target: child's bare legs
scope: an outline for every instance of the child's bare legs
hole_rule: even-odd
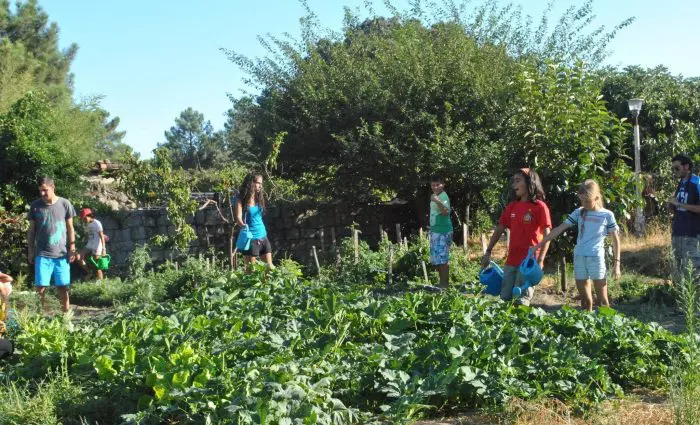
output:
[[[440,282],[440,286],[444,288],[447,288],[449,283],[449,264],[445,264],[437,265],[436,268],[439,274]]]
[[[244,256],[245,273],[247,274],[251,274],[252,272],[252,266],[256,261],[256,257],[250,256]]]
[[[595,280],[593,281],[595,288],[597,301],[597,305],[602,306],[609,307],[610,305],[608,294],[607,279],[602,279],[600,280]]]
[[[275,267],[273,264],[272,259],[272,255],[271,253],[267,253],[262,256],[264,260],[270,269],[274,271]]]
[[[104,278],[103,271],[99,269],[96,268],[95,271],[96,278],[99,280],[103,280]],[[97,262],[100,258],[100,256],[98,255],[94,255],[94,260]]]
[[[578,280],[577,278],[576,283],[580,295],[582,308],[592,312],[593,306],[592,288],[589,280]]]

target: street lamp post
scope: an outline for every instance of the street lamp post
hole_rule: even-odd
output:
[[[640,146],[639,115],[642,109],[643,99],[634,98],[628,100],[628,106],[630,112],[634,118],[634,146],[635,168],[635,180],[637,183],[637,193],[638,199],[642,199],[641,186],[639,182],[641,171]],[[639,235],[643,235],[645,224],[645,220],[642,206],[638,205],[636,209],[635,220],[636,233]]]

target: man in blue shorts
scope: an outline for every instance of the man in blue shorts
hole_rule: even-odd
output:
[[[73,224],[74,208],[67,199],[59,197],[55,194],[55,185],[53,179],[44,176],[39,183],[39,190],[41,198],[31,203],[28,215],[30,226],[28,233],[28,261],[35,266],[35,287],[41,298],[42,308],[44,308],[46,288],[53,282],[57,288],[64,313],[69,310],[70,263],[75,259],[75,234]]]

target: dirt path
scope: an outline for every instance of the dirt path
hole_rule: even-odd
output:
[[[87,306],[71,305],[72,310],[74,319],[78,322],[82,322],[91,320],[100,319],[106,316],[112,312],[114,308],[104,307],[95,307]]]

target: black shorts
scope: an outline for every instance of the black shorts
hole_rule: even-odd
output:
[[[251,240],[250,245],[250,249],[242,251],[241,252],[244,256],[255,257],[259,257],[266,254],[271,253],[271,245],[268,238],[266,237],[262,239],[257,239]]]

